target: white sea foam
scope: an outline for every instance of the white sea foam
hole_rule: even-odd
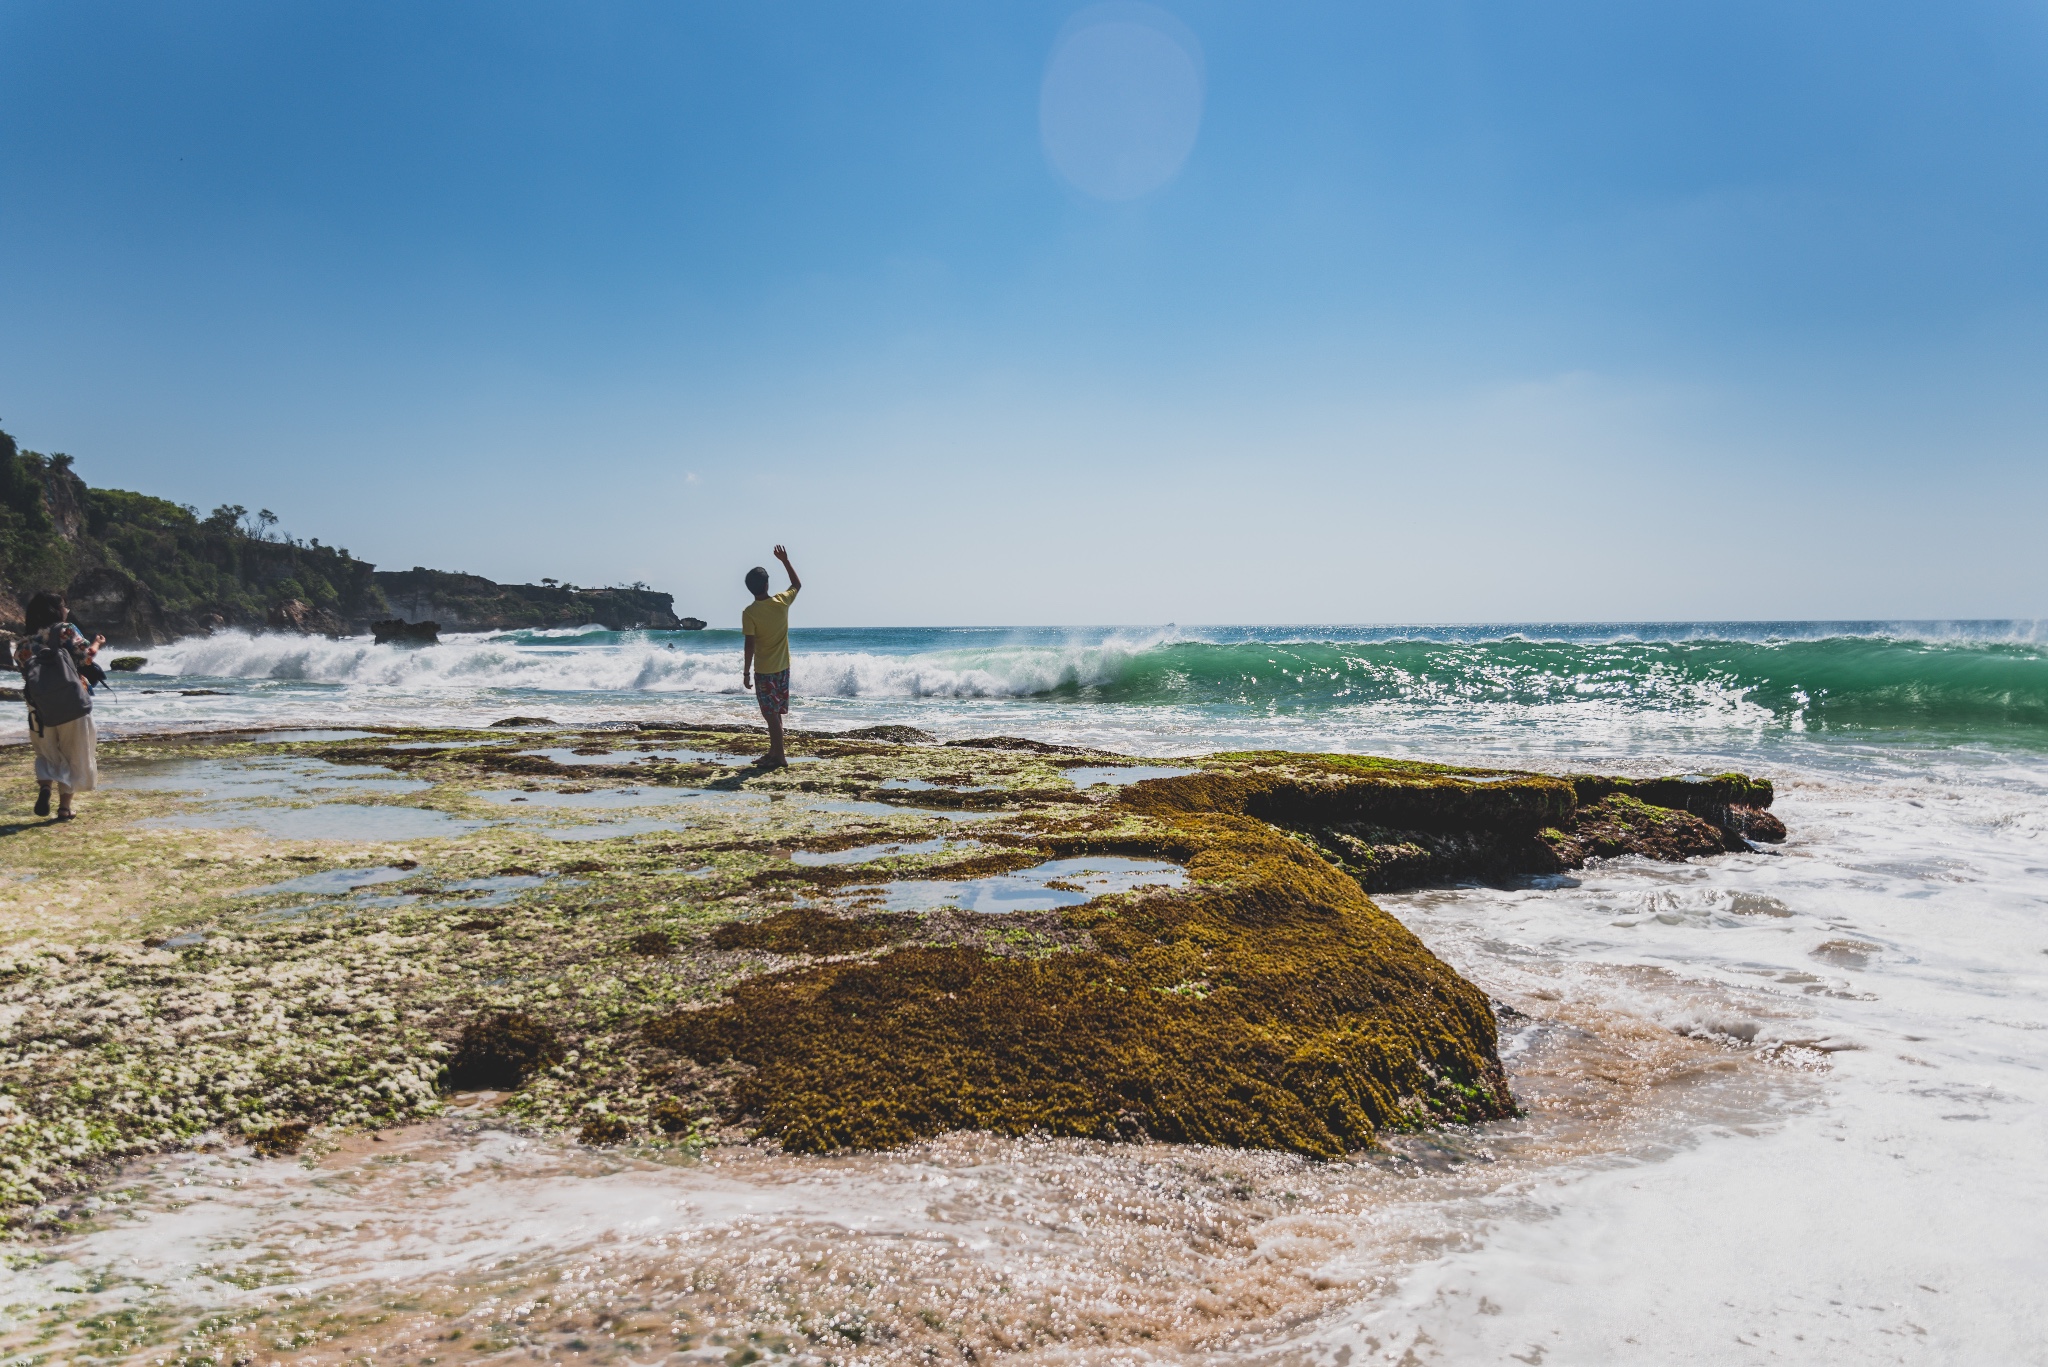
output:
[[[634,634],[598,645],[578,645],[581,633],[531,633],[514,640],[498,634],[455,635],[428,649],[374,645],[360,638],[334,640],[232,631],[160,647],[138,679],[169,676],[200,680],[256,680],[443,692],[489,687],[563,692],[658,692],[713,695],[741,693],[741,654],[736,637],[726,648],[675,648]],[[1008,698],[1111,681],[1133,657],[1161,642],[1153,635],[1060,647],[1029,645],[897,654],[839,650],[800,650],[794,660],[792,688],[802,695],[842,698]]]

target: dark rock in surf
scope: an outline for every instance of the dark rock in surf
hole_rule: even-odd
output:
[[[904,725],[877,725],[852,730],[842,733],[846,738],[875,740],[898,744],[927,744],[935,742],[937,738],[930,733],[917,728]]]
[[[688,631],[699,631],[706,629],[707,623],[701,619],[693,617],[684,617],[677,623],[677,629]]]
[[[439,623],[432,621],[409,623],[402,619],[388,619],[374,622],[372,628],[375,643],[414,646],[422,646],[438,644]]]
[[[1619,792],[1575,813],[1571,822],[1559,838],[1548,840],[1564,867],[1580,867],[1589,857],[1610,858],[1625,855],[1638,855],[1665,862],[1675,862],[1724,852],[1728,848],[1722,831],[1707,820],[1688,811],[1655,806]]]
[[[551,719],[543,717],[514,715],[499,719],[489,724],[491,728],[551,727],[557,724]]]
[[[1758,841],[1768,843],[1781,843],[1787,838],[1787,831],[1782,821],[1772,813],[1753,807],[1742,805],[1731,805],[1718,809],[1713,819],[1735,841]],[[1742,848],[1741,844],[1731,843],[1729,848],[1734,851]]]

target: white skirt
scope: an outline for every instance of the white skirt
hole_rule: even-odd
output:
[[[39,733],[32,724],[30,729],[35,761],[35,776],[39,783],[55,783],[63,792],[88,792],[94,790],[97,781],[96,734],[90,713],[70,722],[43,728]]]

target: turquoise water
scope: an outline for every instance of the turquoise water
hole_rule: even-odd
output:
[[[1590,744],[1614,728],[1712,729],[1973,741],[2033,748],[2048,737],[2048,626],[2034,621],[1944,622],[1719,623],[1374,627],[796,629],[792,634],[797,723],[826,727],[900,721],[938,731],[1019,730],[1155,754],[1208,737],[1219,744],[1313,743],[1348,750],[1367,735],[1395,735],[1455,718],[1464,729],[1510,728],[1533,721]],[[437,647],[411,651],[347,641],[230,633],[164,648],[102,703],[101,725],[147,727],[187,722],[487,721],[514,711],[572,721],[686,713],[708,720],[749,720],[752,698],[741,688],[737,632],[615,632],[594,630],[456,635]],[[221,698],[144,691],[170,680],[223,690]]]

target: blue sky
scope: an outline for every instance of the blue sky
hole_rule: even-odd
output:
[[[740,572],[789,543],[814,624],[1472,620],[2048,615],[2048,384],[2048,9],[2038,4],[875,4],[0,4],[0,423],[33,449],[70,451],[87,479],[199,504],[243,503],[393,569],[422,563],[512,579],[649,580],[714,622],[738,613]]]

